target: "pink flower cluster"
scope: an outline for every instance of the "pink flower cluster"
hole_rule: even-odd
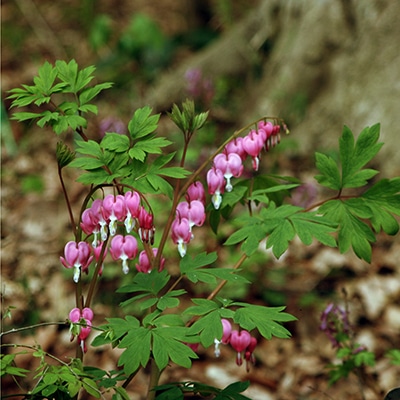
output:
[[[92,322],[94,315],[93,311],[90,308],[86,307],[82,310],[76,308],[72,309],[69,314],[69,319],[71,323],[71,329],[70,327],[71,335],[71,342],[76,335],[78,339],[78,343],[81,347],[83,352],[87,352],[86,340],[89,335],[91,331]],[[78,323],[81,325],[73,325]]]
[[[257,129],[253,129],[244,137],[237,137],[227,144],[223,152],[214,157],[212,168],[207,173],[208,192],[212,197],[212,202],[216,210],[220,208],[224,191],[230,192],[233,188],[231,182],[232,177],[237,178],[241,176],[243,171],[243,163],[249,155],[252,159],[253,170],[257,171],[259,167],[259,160],[263,149],[268,150],[280,142],[280,125],[274,125],[268,121],[259,121]]]
[[[129,233],[135,230],[143,243],[153,242],[155,230],[153,223],[153,215],[140,205],[140,197],[138,193],[129,191],[122,195],[106,195],[104,199],[94,200],[91,206],[82,213],[81,229],[88,235],[93,235],[92,246],[82,240],[78,243],[71,241],[66,244],[64,250],[64,257],[59,258],[65,268],[74,268],[74,281],[78,282],[82,272],[88,273],[89,266],[94,259],[98,262],[104,262],[108,250],[106,247],[101,261],[100,258],[104,241],[110,236],[112,237],[109,247],[110,254],[113,260],[122,260],[122,269],[125,274],[129,272],[128,260],[134,259],[138,253],[138,246],[137,239]],[[157,249],[152,249],[151,260],[146,252],[142,251],[139,256],[139,263],[135,266],[139,272],[150,272],[152,257],[157,254]],[[125,226],[126,235],[117,234],[118,222]],[[160,270],[164,267],[165,260],[161,259]]]
[[[173,242],[177,244],[179,253],[183,258],[186,255],[187,245],[194,237],[192,231],[193,226],[202,226],[206,218],[205,209],[205,191],[201,182],[197,181],[189,186],[186,195],[186,201],[181,202],[177,205],[176,212],[176,216],[171,227],[171,234]]]
[[[100,241],[105,241],[108,235],[115,236],[118,222],[123,222],[127,233],[129,233],[138,225],[138,232],[140,237],[143,242],[153,242],[155,229],[153,225],[153,215],[140,205],[140,197],[138,193],[129,191],[122,195],[106,195],[104,199],[98,199],[93,201],[92,206],[83,212],[82,217],[81,227],[84,232],[89,235],[94,234],[93,247],[97,247]],[[100,233],[100,239],[97,238]]]
[[[257,343],[257,339],[251,336],[249,332],[245,330],[233,330],[230,322],[226,319],[222,319],[221,321],[223,328],[223,333],[222,337],[220,341],[215,338],[215,354],[218,358],[220,355],[220,351],[219,347],[221,343],[224,344],[230,344],[233,349],[237,352],[236,361],[238,366],[242,365],[243,361],[243,355],[246,362],[246,368],[249,372],[250,363],[255,364],[255,357],[253,353],[256,347]]]

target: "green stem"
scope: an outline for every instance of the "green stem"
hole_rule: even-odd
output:
[[[150,374],[149,385],[148,387],[147,400],[154,400],[156,395],[156,392],[152,389],[157,386],[160,378],[161,372],[156,363],[153,357],[150,362],[150,369],[151,367]]]
[[[161,261],[161,257],[165,246],[168,235],[174,219],[175,218],[176,208],[181,197],[180,188],[181,180],[177,179],[174,192],[172,205],[171,208],[170,213],[159,244],[156,257],[154,258],[153,267],[158,269]],[[188,146],[192,135],[185,133],[185,140],[184,147],[180,163],[180,167],[184,167]]]
[[[324,204],[329,201],[334,200],[339,200],[355,198],[357,196],[346,195],[348,196],[342,196],[341,193],[339,193],[335,196],[331,197],[327,199],[325,199],[313,204],[305,209],[304,208],[304,212],[308,212]]]
[[[224,280],[219,283],[219,284],[210,294],[207,298],[207,300],[211,300],[215,298],[222,288],[227,284],[228,280]],[[239,259],[233,267],[232,270],[235,270],[239,268],[248,257],[247,255],[243,253]]]
[[[67,191],[63,180],[62,173],[62,169],[59,165],[58,168],[58,173],[64,196],[66,202],[70,220],[71,225],[75,239],[77,239],[77,228],[72,211],[71,205],[69,200]]]
[[[14,328],[8,331],[2,332],[0,334],[0,338],[4,337],[3,336],[28,330],[33,329],[44,326],[61,325],[67,325],[67,322],[65,321],[61,321],[57,322],[45,322],[32,325],[19,328]]]
[[[109,238],[107,235],[107,239],[103,242],[102,247],[99,258],[96,264],[96,265],[89,287],[88,292],[85,303],[85,307],[90,307],[95,288],[98,280],[100,270],[102,266],[103,262],[104,255],[106,250]]]

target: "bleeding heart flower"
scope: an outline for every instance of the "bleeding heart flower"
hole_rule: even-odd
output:
[[[207,176],[208,191],[211,196],[212,194],[212,202],[215,209],[219,209],[220,205],[222,201],[222,196],[220,195],[224,193],[225,185],[225,179],[222,171],[214,167],[208,171]]]
[[[251,341],[251,336],[249,332],[245,330],[240,331],[234,330],[231,333],[230,339],[230,343],[231,345],[237,352],[236,362],[238,366],[242,365],[243,360],[242,357],[242,352],[246,350],[246,348],[250,345]]]
[[[138,193],[129,191],[125,193],[126,218],[125,219],[124,223],[126,228],[127,233],[130,233],[135,226],[135,218],[139,217],[140,207],[140,197]]]
[[[214,164],[215,168],[221,170],[226,180],[225,188],[229,193],[232,189],[231,178],[236,177],[237,178],[241,176],[243,170],[242,159],[238,154],[234,153],[221,153],[216,155],[214,159]]]
[[[86,344],[86,340],[90,333],[91,332],[92,322],[94,315],[93,311],[90,308],[86,307],[82,310],[76,308],[72,309],[69,314],[69,319],[71,322],[70,330],[72,335],[71,336],[71,342],[76,335],[78,339],[78,343],[81,347],[82,351],[86,353],[87,349]]]
[[[138,250],[137,240],[133,236],[129,235],[124,236],[122,235],[117,235],[112,238],[110,248],[110,252],[113,259],[116,260],[121,259],[122,261],[123,273],[126,274],[129,272],[129,267],[127,261],[128,259],[132,259],[136,257]]]
[[[205,190],[203,185],[200,181],[196,181],[191,184],[187,190],[186,197],[187,201],[190,203],[191,201],[198,200],[202,202],[204,206],[205,205],[206,199],[205,194]]]
[[[64,267],[69,268],[74,268],[74,276],[73,278],[76,283],[78,283],[81,272],[87,272],[89,266],[93,259],[93,255],[91,255],[91,250],[90,246],[86,242],[82,241],[78,243],[71,241],[65,245],[64,252],[64,257],[60,257],[60,260]]]
[[[152,269],[152,265],[150,260],[149,259],[147,252],[143,250],[139,255],[138,259],[139,263],[137,264],[136,265],[136,269],[140,272],[146,273],[150,273]],[[159,271],[162,271],[164,268],[165,260],[166,259],[162,257],[160,261]],[[158,250],[157,248],[153,248],[152,250],[154,258],[155,256],[156,258]]]
[[[178,250],[181,257],[184,257],[186,253],[187,245],[190,241],[192,237],[192,235],[189,220],[186,218],[181,218],[178,214],[173,222],[171,228],[171,234],[173,242],[178,245]]]
[[[103,204],[103,215],[104,219],[109,221],[109,231],[111,236],[114,236],[116,233],[117,221],[123,221],[126,216],[126,212],[125,197],[121,195],[115,196],[111,194],[104,197]]]

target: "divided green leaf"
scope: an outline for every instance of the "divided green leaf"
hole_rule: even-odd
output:
[[[345,188],[357,188],[366,185],[368,181],[379,172],[372,169],[362,169],[379,151],[383,144],[378,142],[379,137],[380,125],[376,124],[371,127],[366,127],[360,134],[356,142],[353,134],[347,126],[344,126],[342,135],[339,141],[340,157],[340,165],[331,157],[320,153],[316,153],[316,165],[321,174],[314,177],[320,184],[331,189],[339,191]]]
[[[241,307],[236,310],[233,320],[244,329],[249,330],[257,329],[263,337],[269,340],[274,336],[280,338],[289,338],[291,335],[287,329],[280,324],[283,322],[287,322],[296,320],[296,318],[290,314],[283,312],[286,307],[268,307],[244,303],[236,302],[231,305]]]
[[[147,106],[136,110],[133,117],[128,125],[128,129],[133,140],[143,137],[153,132],[157,129],[159,118],[160,118],[160,114],[155,115],[151,115],[152,109]]]

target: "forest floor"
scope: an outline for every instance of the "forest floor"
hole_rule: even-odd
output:
[[[221,356],[216,359],[212,349],[199,349],[199,358],[190,370],[172,366],[162,374],[161,383],[190,380],[203,382],[222,387],[239,380],[250,380],[251,386],[244,394],[255,400],[298,400],[302,399],[369,400],[383,399],[386,393],[400,383],[400,367],[392,365],[385,355],[388,350],[400,347],[400,245],[398,238],[379,235],[374,247],[371,265],[361,261],[353,253],[341,254],[335,250],[316,244],[307,247],[295,241],[281,258],[277,261],[270,252],[265,252],[264,268],[256,270],[257,284],[243,295],[248,302],[277,305],[280,300],[298,320],[287,325],[292,334],[290,339],[261,340],[255,352],[256,363],[249,371],[235,364],[235,353],[223,346]],[[71,277],[59,262],[64,244],[69,239],[68,218],[57,174],[54,153],[57,140],[51,132],[39,130],[36,126],[22,127],[10,121],[11,147],[2,145],[1,200],[1,279],[2,313],[11,306],[11,317],[3,320],[2,331],[49,321],[64,321],[74,303],[74,289]],[[376,354],[376,364],[361,371],[359,376],[352,374],[329,386],[328,364],[339,362],[328,338],[319,328],[321,313],[331,301],[348,308],[355,341]],[[36,329],[9,334],[3,337],[3,344],[16,343],[31,346],[38,344],[46,351],[65,361],[74,356],[75,343],[71,343],[67,326],[45,326]],[[17,62],[18,51],[7,48],[3,55],[2,82],[6,90],[24,83],[36,64],[32,61]],[[94,306],[96,324],[101,325],[108,316],[118,314],[118,310],[107,305],[106,301],[111,299],[119,282],[114,274],[104,278],[98,300]],[[278,163],[287,175],[300,176],[309,182],[315,173],[311,161],[296,156],[286,160],[280,153]],[[84,362],[106,370],[115,368],[121,350],[103,347],[89,350]],[[147,389],[147,371],[136,376],[127,389],[132,399],[143,399]],[[20,390],[11,379],[2,380],[2,396],[15,394],[27,389],[29,382],[21,382]],[[73,210],[77,211],[85,193],[82,185],[70,185]],[[22,354],[17,357],[18,366],[33,371],[37,365],[29,354]],[[33,39],[26,45],[32,47],[32,55],[39,45]],[[3,11],[15,16],[16,11],[5,5]],[[72,181],[76,175],[70,170],[67,175]],[[56,19],[58,8],[49,11]],[[224,122],[216,131],[222,131],[227,127]],[[147,90],[144,83],[139,90]],[[6,350],[19,352],[19,348]],[[167,131],[171,125],[165,124]]]

